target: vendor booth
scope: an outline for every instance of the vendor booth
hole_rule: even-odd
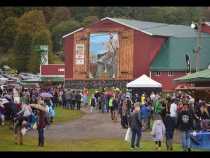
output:
[[[139,93],[137,94],[142,94],[143,92],[149,95],[150,95],[151,92],[161,92],[162,88],[162,84],[148,77],[147,75],[143,74],[143,75],[136,79],[130,82],[125,86],[132,91],[132,94]]]

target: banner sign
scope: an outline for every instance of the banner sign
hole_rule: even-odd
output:
[[[83,65],[84,63],[84,59],[76,58],[76,64],[79,65]]]
[[[84,48],[85,48],[84,44],[76,44],[76,56],[75,54],[76,64],[79,65],[83,65],[84,63]]]

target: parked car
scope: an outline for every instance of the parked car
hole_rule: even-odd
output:
[[[0,76],[0,85],[6,84],[9,79],[1,75]]]
[[[21,73],[20,72],[19,77],[23,80],[33,79],[34,77],[34,75],[29,73]]]

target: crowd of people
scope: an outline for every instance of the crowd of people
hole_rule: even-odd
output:
[[[1,125],[4,125],[6,120],[10,121],[11,128],[13,129],[15,136],[15,144],[23,144],[23,137],[28,130],[37,129],[38,131],[38,146],[44,146],[44,131],[45,127],[53,123],[55,115],[55,107],[62,103],[59,95],[62,90],[61,88],[51,88],[47,89],[35,88],[25,88],[21,87],[19,88],[5,88],[0,90],[0,97],[1,95],[0,104],[0,119]],[[45,97],[44,94],[48,94]]]
[[[129,121],[128,125],[131,129],[132,136],[131,139],[131,148],[135,148],[135,139],[140,140],[141,135],[144,130],[151,128],[151,134],[153,138],[156,145],[156,149],[161,149],[161,143],[165,137],[166,139],[166,144],[167,150],[173,150],[173,143],[174,133],[175,129],[179,129],[181,132],[181,143],[184,151],[191,151],[190,134],[194,131],[208,130],[210,127],[209,121],[210,117],[210,107],[205,101],[192,99],[192,97],[186,94],[180,92],[178,93],[173,93],[172,95],[168,95],[164,97],[153,93],[149,96],[143,95],[139,97],[138,94],[134,95],[133,103],[134,107],[134,112],[130,111],[126,112],[132,114],[126,115]],[[136,147],[139,147],[139,142],[137,141]],[[151,119],[153,122],[152,126],[150,126]]]
[[[36,129],[38,130],[38,146],[44,146],[44,131],[45,127],[53,123],[56,112],[55,109],[56,106],[61,106],[65,109],[74,110],[80,110],[81,105],[88,108],[92,112],[110,113],[110,120],[116,123],[119,118],[122,128],[131,130],[131,138],[130,140],[131,148],[141,148],[140,143],[142,132],[149,131],[151,134],[155,143],[155,148],[160,151],[164,137],[166,140],[166,146],[167,150],[173,150],[174,129],[179,129],[181,132],[181,143],[184,151],[191,151],[190,136],[190,132],[197,130],[206,130],[209,128],[210,108],[206,102],[202,100],[197,100],[186,94],[181,92],[164,95],[160,93],[156,93],[147,94],[143,92],[140,94],[130,94],[117,89],[109,91],[106,90],[96,91],[90,94],[88,89],[79,90],[65,89],[58,87],[45,89],[38,88],[24,89],[26,88],[19,89],[15,88],[11,89],[4,89],[0,90],[0,95],[2,99],[0,101],[0,117],[1,125],[5,125],[5,119],[12,120],[16,143],[21,144],[23,143],[23,135],[27,130]],[[35,107],[34,104],[40,105],[46,109],[46,111]],[[40,95],[43,93],[51,94],[48,97]]]
[[[117,91],[110,92],[102,91],[100,92],[96,91],[92,96],[90,102],[90,111],[98,110],[103,113],[110,112],[111,120],[116,122],[119,115],[122,128],[128,129],[129,127],[131,130],[131,148],[142,148],[138,145],[143,131],[150,131],[151,134],[155,143],[155,147],[157,150],[161,150],[162,143],[165,137],[166,142],[166,146],[167,150],[173,150],[173,146],[174,132],[177,128],[181,133],[181,143],[184,151],[191,151],[190,134],[194,131],[198,131],[210,129],[210,106],[203,100],[196,100],[189,95],[185,93],[179,92],[175,92],[172,94],[168,94],[164,96],[160,93],[156,93],[147,94],[143,92],[140,94],[136,94],[130,95],[125,92]]]

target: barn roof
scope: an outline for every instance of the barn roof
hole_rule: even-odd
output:
[[[205,22],[204,24],[208,25],[209,26],[210,26],[210,22]]]
[[[127,26],[134,29],[145,33],[150,35],[157,36],[177,37],[195,37],[197,36],[197,32],[189,26],[183,25],[177,25],[162,23],[153,22],[149,22],[137,20],[126,19],[116,18],[111,18],[107,17],[101,20],[105,20],[107,19],[114,22]],[[202,33],[202,36],[206,36],[207,35],[206,33]]]
[[[62,36],[62,38],[65,38],[71,35],[84,29],[83,27],[80,28],[74,31]]]
[[[185,71],[186,67],[185,54],[188,54],[191,60],[192,65],[191,66],[192,70],[195,69],[195,54],[193,53],[193,49],[195,49],[197,45],[197,39],[192,37],[184,38],[171,37],[167,39],[167,40],[154,60],[149,68],[153,71]],[[200,60],[199,69],[203,69],[207,68],[210,63],[210,37],[208,34],[208,37],[202,37],[201,41]]]
[[[157,36],[174,37],[195,37],[197,36],[197,32],[189,26],[183,25],[178,25],[162,23],[155,22],[151,22],[136,20],[131,19],[113,18],[107,17],[100,20],[102,21],[107,20],[124,25],[135,30],[140,31],[146,34],[153,36]],[[63,38],[67,37],[75,33],[84,29],[83,27],[78,29],[63,36]],[[202,36],[206,36],[208,34],[206,33],[202,33]],[[209,22],[206,22],[207,25],[210,24]]]

